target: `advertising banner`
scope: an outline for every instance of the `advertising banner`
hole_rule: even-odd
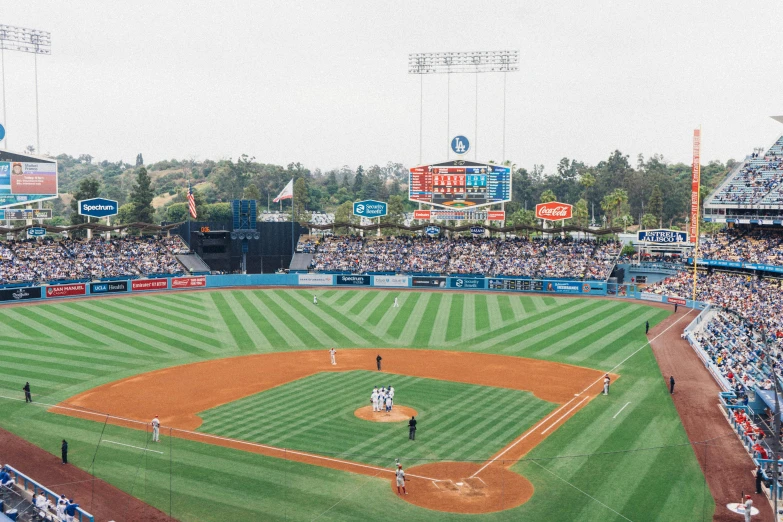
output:
[[[693,136],[693,152],[692,175],[691,213],[690,222],[690,237],[691,243],[696,243],[698,239],[699,201],[700,177],[700,150],[701,140],[700,129],[695,129]]]
[[[582,284],[578,282],[554,281],[545,281],[545,287],[547,292],[568,293],[574,294],[583,292]],[[588,293],[590,290],[589,284],[586,284]]]
[[[319,286],[331,286],[333,282],[333,276],[329,274],[298,274],[298,285]]]
[[[386,216],[388,207],[387,203],[374,200],[365,200],[363,201],[353,203],[353,214],[361,217],[374,218]]]
[[[382,287],[408,287],[408,276],[373,276],[373,286]]]
[[[206,287],[206,277],[202,276],[200,277],[192,277],[172,278],[171,283],[171,288],[187,288],[202,287]]]
[[[370,276],[366,275],[338,275],[337,277],[336,284],[341,285],[370,285]]]
[[[53,198],[57,196],[57,162],[15,161],[0,161],[0,206],[5,206]],[[35,160],[31,157],[27,159]]]
[[[658,229],[656,230],[651,230],[639,231],[637,234],[638,241],[642,242],[665,243],[683,243],[688,241],[688,236],[686,232],[677,231],[668,229]]]
[[[487,214],[487,218],[488,220],[497,221],[505,221],[506,217],[506,215],[505,211],[500,210],[502,211],[488,211]]]
[[[430,218],[430,210],[414,210],[414,219],[429,220]]]
[[[412,277],[411,282],[412,286],[417,287],[435,287],[446,288],[446,277]]]
[[[685,305],[686,305],[686,299],[681,297],[673,296],[667,296],[667,301],[672,304]]]
[[[535,217],[541,219],[551,221],[556,221],[568,219],[572,218],[572,205],[553,201],[555,202],[541,203],[536,205]]]
[[[103,198],[93,198],[91,199],[78,201],[78,211],[79,215],[89,216],[99,218],[116,215],[118,214],[119,205],[117,201]]]
[[[132,280],[131,287],[132,291],[144,291],[166,289],[168,288],[168,279],[162,279]]]
[[[52,219],[52,209],[0,209],[0,220],[16,220],[39,219]]]
[[[24,288],[20,288],[4,289],[0,290],[0,301],[17,301],[33,299],[40,299],[42,295],[41,287],[28,287]]]
[[[640,299],[642,300],[658,302],[663,302],[663,297],[662,295],[646,292],[641,292],[640,295]]]
[[[110,282],[90,283],[90,293],[93,294],[109,293],[122,292],[128,292],[128,281],[114,281]]]
[[[450,288],[469,289],[481,289],[485,288],[486,280],[483,278],[450,278]]]
[[[75,284],[57,285],[47,286],[45,294],[47,298],[52,298],[73,296],[86,295],[86,284],[82,283],[80,284]]]

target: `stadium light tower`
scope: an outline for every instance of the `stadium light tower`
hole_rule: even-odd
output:
[[[7,122],[6,117],[5,76],[4,61],[4,51],[9,50],[34,54],[35,82],[36,120],[37,148],[36,152],[41,155],[40,144],[39,117],[38,86],[37,61],[37,55],[51,55],[51,33],[44,31],[0,24],[0,62],[2,70],[3,120],[4,126]],[[7,131],[3,147],[7,149]]]
[[[420,151],[419,164],[422,163],[423,129],[423,76],[427,74],[447,74],[447,143],[450,143],[450,73],[464,73],[475,74],[475,123],[473,140],[474,158],[477,159],[478,91],[478,73],[503,73],[503,146],[502,161],[505,162],[506,110],[506,77],[508,72],[518,72],[519,52],[515,50],[495,51],[420,53],[408,54],[408,74],[420,74]],[[447,146],[447,158],[449,148]]]

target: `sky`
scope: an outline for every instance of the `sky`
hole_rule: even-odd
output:
[[[41,151],[51,154],[89,154],[100,160],[133,162],[140,151],[147,164],[164,159],[234,159],[243,153],[269,164],[300,162],[312,170],[398,162],[410,166],[447,160],[450,137],[460,134],[472,141],[467,159],[509,161],[527,168],[540,163],[551,173],[563,156],[595,165],[617,148],[636,164],[637,156],[659,154],[671,162],[690,163],[692,130],[702,126],[702,160],[741,158],[757,147],[768,147],[783,131],[783,126],[768,117],[783,114],[783,73],[780,37],[783,15],[778,2],[694,1],[434,1],[367,2],[363,1],[82,1],[1,0],[0,23],[51,31],[52,55],[37,57]],[[5,89],[7,148],[16,152],[36,143],[34,54],[4,51]],[[505,150],[503,146],[504,74],[411,75],[407,70],[408,53],[487,50],[519,50],[519,71],[505,74]],[[476,87],[478,91],[478,126],[476,122]]]

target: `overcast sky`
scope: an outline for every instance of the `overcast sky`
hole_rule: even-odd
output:
[[[779,1],[646,2],[552,1],[548,2],[496,1],[279,1],[80,1],[1,0],[0,23],[51,31],[53,54],[38,57],[41,148],[46,153],[91,154],[99,159],[132,161],[142,151],[146,163],[173,158],[235,158],[243,152],[269,163],[301,162],[311,169],[401,162],[411,167],[419,161],[420,76],[407,74],[407,53],[515,49],[520,51],[519,71],[507,75],[505,158],[525,167],[543,163],[549,173],[563,156],[595,164],[616,148],[631,156],[661,154],[671,161],[690,162],[692,129],[703,126],[703,159],[739,158],[757,146],[769,146],[783,128],[768,116],[783,114],[782,11]],[[445,161],[449,137],[462,133],[474,142],[477,159],[502,161],[503,75],[479,75],[478,133],[474,128],[476,75],[451,75],[450,126],[447,130],[446,74],[423,77],[423,162]],[[33,54],[5,51],[8,149],[19,150],[36,142]]]

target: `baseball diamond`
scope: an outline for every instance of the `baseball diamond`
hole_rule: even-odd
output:
[[[70,445],[69,460],[86,469],[93,465],[97,477],[182,520],[275,519],[281,510],[293,519],[367,520],[393,509],[409,520],[449,519],[467,512],[498,520],[545,516],[555,510],[577,520],[642,519],[653,511],[659,518],[697,518],[714,504],[644,335],[643,323],[655,325],[671,313],[661,307],[622,301],[528,295],[339,289],[318,290],[318,306],[313,306],[311,289],[238,289],[113,297],[2,308],[7,320],[0,325],[0,350],[6,362],[0,370],[2,426],[44,448],[65,435]],[[375,386],[394,386],[399,404],[416,409],[420,425],[415,441],[409,441],[406,423],[368,423],[354,416]],[[35,404],[13,400],[12,386],[19,375],[31,376]],[[397,500],[393,468],[397,458],[405,467],[408,494]],[[160,443],[150,447],[150,418],[161,415]],[[217,493],[226,501],[214,517],[208,513]],[[15,355],[13,339],[24,339],[27,356]],[[601,395],[602,379],[611,373],[610,395]],[[350,493],[358,489],[374,498],[369,504]],[[331,365],[328,350],[337,346],[336,365]],[[267,492],[248,502],[247,491]],[[378,354],[383,357],[383,372],[375,369]]]

